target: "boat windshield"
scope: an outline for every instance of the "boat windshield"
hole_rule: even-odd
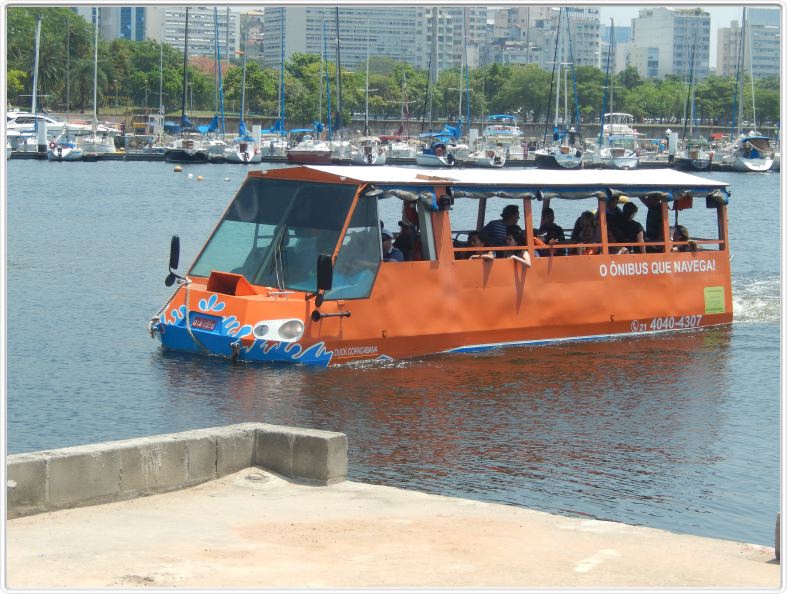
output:
[[[241,274],[252,284],[283,289],[315,292],[317,284],[316,270],[318,254],[332,254],[349,211],[357,188],[351,185],[306,183],[302,181],[248,178],[190,271],[192,276],[208,277],[213,270]]]

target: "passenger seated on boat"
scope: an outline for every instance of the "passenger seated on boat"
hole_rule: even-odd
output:
[[[505,206],[501,214],[501,219],[491,221],[485,225],[481,232],[486,244],[490,246],[504,246],[506,242],[507,227],[516,224],[520,217],[519,210],[519,206],[510,204]]]
[[[595,225],[588,224],[581,227],[579,231],[578,240],[579,244],[589,244],[594,243]],[[575,250],[578,255],[592,255],[600,253],[597,247],[580,247]]]
[[[393,236],[391,232],[385,229],[381,231],[382,240],[383,262],[404,262],[405,260],[403,253],[397,248],[393,246]]]
[[[607,233],[607,240],[609,244],[621,243],[622,241],[617,232],[614,228],[608,226]],[[625,254],[629,253],[629,249],[625,246],[621,246],[609,245],[609,254]]]
[[[607,227],[618,231],[624,219],[623,213],[619,205],[619,197],[616,195],[612,195],[606,205],[606,215]],[[620,235],[619,231],[616,235]]]
[[[595,217],[592,211],[587,210],[582,212],[580,216],[576,220],[571,235],[571,241],[574,243],[580,243],[580,234],[584,226],[588,226],[595,227]]]
[[[663,236],[661,200],[657,196],[647,195],[639,198],[647,208],[645,231],[644,237],[646,242],[664,242]],[[648,246],[645,251],[652,252],[661,252],[665,250],[660,246]]]
[[[524,246],[525,242],[524,234],[518,226],[512,226],[507,229],[506,246],[510,247],[519,246]],[[524,249],[521,250],[504,252],[507,257],[515,257],[513,256],[523,257]]]
[[[536,238],[541,240],[550,246],[554,246],[565,241],[565,234],[563,228],[558,225],[554,222],[554,210],[548,207],[542,210],[541,226],[536,232]],[[540,255],[566,255],[567,251],[564,247],[560,249],[546,250],[541,250]]]
[[[516,229],[510,228],[506,238],[506,245],[510,247],[524,245],[525,241],[524,235]],[[521,263],[527,267],[531,267],[531,262],[529,253],[524,250],[518,250],[516,251],[511,251],[505,252],[508,258],[513,259]]]
[[[400,233],[393,243],[393,247],[399,249],[402,253],[406,261],[410,261],[415,260],[417,243],[417,236],[415,228],[408,220],[402,220],[398,223],[401,229]]]
[[[673,232],[672,239],[673,242],[687,242],[682,245],[676,245],[671,248],[673,252],[697,252],[697,245],[695,241],[690,240],[688,231],[686,227],[682,225],[676,225]]]
[[[620,228],[621,234],[621,241],[630,242],[633,244],[628,246],[630,253],[644,253],[644,230],[641,224],[637,221],[634,218],[638,210],[637,206],[632,202],[627,202],[623,207],[623,221]]]
[[[487,247],[487,243],[483,241],[481,233],[474,231],[468,235],[468,240],[467,247],[482,248]],[[471,253],[468,259],[480,259],[491,260],[495,258],[494,252],[490,251],[484,253],[480,252]]]

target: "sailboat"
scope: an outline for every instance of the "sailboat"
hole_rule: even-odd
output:
[[[77,161],[82,159],[84,149],[77,144],[76,140],[78,137],[72,139],[70,130],[66,124],[62,133],[56,138],[49,143],[47,153],[48,160],[53,161]]]
[[[555,78],[556,84],[555,118],[553,127],[552,144],[538,150],[534,154],[536,167],[547,169],[577,169],[582,167],[583,157],[583,152],[577,145],[579,137],[576,127],[565,128],[565,122],[569,121],[568,104],[568,69],[561,69],[565,64],[566,68],[570,63],[563,64],[566,40],[570,40],[570,33],[568,29],[568,18],[563,7],[559,8],[556,42]],[[561,127],[560,112],[561,71],[563,76],[562,86],[564,87],[564,114],[563,127]],[[578,117],[575,117],[575,125],[579,126]],[[561,35],[561,27],[565,27],[565,33]],[[576,106],[576,84],[574,84]],[[573,72],[573,59],[570,64]],[[562,25],[565,18],[566,24]]]
[[[186,114],[186,101],[188,54],[188,35],[189,7],[186,8],[184,43],[184,61],[182,83],[182,105],[180,137],[168,145],[165,152],[165,160],[169,162],[202,163],[208,162],[209,156],[207,148],[204,144],[202,135],[194,126]]]
[[[437,83],[438,77],[437,59],[438,39],[438,7],[433,7],[432,12],[431,29],[432,45],[429,64],[429,77],[427,87],[429,132],[419,134],[418,139],[428,144],[420,148],[415,156],[416,164],[420,166],[431,167],[453,167],[457,161],[456,156],[452,150],[452,145],[461,137],[461,131],[457,128],[446,124],[443,130],[436,132],[432,132],[433,116],[432,108],[433,100],[433,86]]]
[[[412,102],[406,100],[406,76],[403,70],[402,75],[401,108],[401,122],[399,130],[393,134],[384,138],[389,141],[388,148],[388,153],[391,158],[398,158],[413,159],[416,155],[416,148],[409,139],[409,129],[406,129],[406,123],[409,119],[409,111],[408,104]],[[405,133],[405,137],[401,136]]]
[[[223,89],[221,70],[217,8],[214,6],[214,25],[215,29],[214,40],[214,52],[216,63],[214,82],[215,82],[215,109],[214,116],[207,126],[198,126],[198,130],[203,134],[203,141],[209,153],[209,158],[216,160],[222,160],[225,156],[225,151],[229,146],[225,140]]]
[[[261,130],[260,139],[260,154],[265,157],[286,157],[288,148],[287,133],[285,126],[285,98],[284,69],[285,56],[284,35],[284,20],[282,18],[280,28],[280,63],[279,86],[279,107],[278,118],[271,128]]]
[[[691,52],[690,71],[687,101],[689,105],[687,117],[684,121],[684,147],[675,154],[674,163],[679,168],[697,171],[706,171],[710,169],[713,156],[707,139],[701,138],[695,138],[693,128],[696,110],[695,97],[695,64],[696,42]],[[686,121],[688,125],[688,137],[686,133]]]
[[[244,120],[245,106],[245,98],[246,66],[247,62],[245,45],[243,55],[242,74],[241,97],[239,121],[239,131],[238,135],[224,151],[224,157],[228,162],[246,164],[252,164],[261,163],[262,157],[259,148],[251,134],[247,130]]]
[[[737,75],[737,105],[736,124],[737,128],[736,137],[722,156],[722,164],[731,166],[733,170],[745,172],[762,172],[770,170],[773,164],[773,152],[770,145],[770,137],[758,133],[753,129],[747,134],[741,133],[741,126],[743,115],[743,91],[745,64],[745,42],[751,43],[750,37],[747,33],[747,10],[744,6],[742,20]],[[756,114],[753,78],[752,74],[752,120],[756,123]],[[751,62],[751,51],[749,51],[749,59]],[[750,63],[748,70],[752,71]]]
[[[384,165],[386,161],[386,154],[379,137],[373,136],[369,134],[369,57],[370,47],[369,32],[370,26],[368,18],[367,21],[366,58],[365,106],[364,136],[358,139],[358,147],[351,152],[350,159],[352,164],[361,165]]]
[[[98,43],[99,37],[98,33],[99,21],[99,16],[98,9],[96,9],[94,48],[94,69],[93,102],[93,114],[91,124],[91,132],[88,136],[79,137],[77,143],[83,152],[83,156],[89,154],[109,154],[117,152],[114,141],[114,137],[109,134],[105,129],[100,131],[97,115],[97,83]]]
[[[325,79],[326,85],[328,124],[327,139],[323,139],[323,132],[325,128],[322,122],[314,121],[311,128],[297,128],[289,131],[289,147],[287,151],[287,159],[289,163],[308,164],[329,164],[333,162],[332,129],[331,125],[330,78],[326,73]],[[323,53],[327,54],[326,24],[323,20]],[[322,110],[320,105],[318,118],[322,118]],[[340,118],[337,112],[337,123]],[[339,68],[337,63],[337,77]]]

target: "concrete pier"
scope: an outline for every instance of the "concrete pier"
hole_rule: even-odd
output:
[[[52,511],[7,521],[7,588],[300,588],[399,587],[724,588],[777,590],[781,574],[773,548],[692,536],[610,522],[558,516],[517,507],[452,498],[342,480],[346,472],[346,438],[341,434],[249,423],[231,427],[9,457],[9,509],[19,510],[19,501],[10,503],[11,492],[23,485],[50,506],[78,505],[114,493],[114,503]],[[115,490],[114,484],[123,484],[125,471],[134,488]],[[50,469],[43,483],[30,479],[42,469]],[[129,492],[147,493],[163,489],[169,491],[132,499]],[[176,483],[196,485],[174,491]],[[232,471],[247,460],[252,466]]]
[[[232,426],[81,446],[10,456],[7,460],[7,515],[11,518],[60,509],[111,502],[180,489],[215,479],[252,466],[259,466],[293,479],[323,485],[345,480],[347,471],[347,440],[345,434],[256,423],[246,423]]]

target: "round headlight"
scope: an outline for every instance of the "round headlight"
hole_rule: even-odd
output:
[[[298,320],[292,320],[283,324],[279,329],[279,335],[286,340],[291,340],[300,338],[304,330],[304,326],[302,322]]]
[[[263,338],[269,331],[268,325],[264,324],[257,324],[253,329],[253,333],[256,338]]]

